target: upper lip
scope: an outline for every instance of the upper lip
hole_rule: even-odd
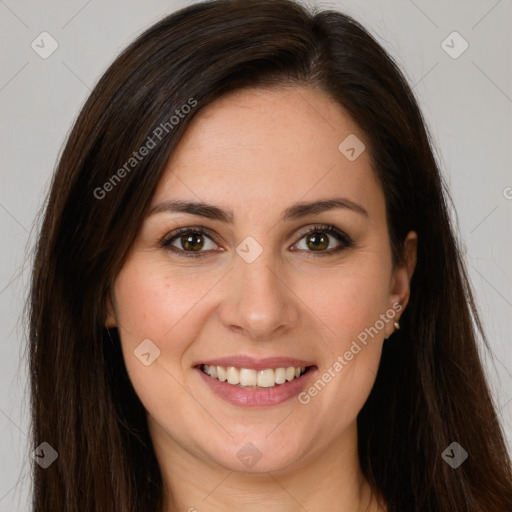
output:
[[[194,366],[208,365],[251,369],[258,370],[286,367],[303,367],[314,366],[314,362],[288,357],[278,357],[278,356],[262,358],[257,359],[246,355],[236,355],[234,356],[226,356],[197,362]]]

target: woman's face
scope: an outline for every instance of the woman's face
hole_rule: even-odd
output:
[[[205,107],[192,122],[170,160],[126,262],[116,280],[107,324],[119,327],[125,363],[133,386],[145,407],[154,445],[171,457],[179,453],[236,471],[274,471],[301,466],[334,449],[353,449],[356,432],[356,418],[370,392],[377,373],[383,340],[394,331],[393,323],[407,303],[410,277],[414,266],[414,233],[409,236],[408,266],[393,269],[383,193],[372,168],[366,137],[339,105],[318,89],[297,87],[284,89],[253,89],[234,92]],[[308,370],[296,379],[303,366]]]

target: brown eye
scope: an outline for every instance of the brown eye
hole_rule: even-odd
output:
[[[329,241],[328,236],[322,233],[314,233],[306,236],[306,243],[309,248],[313,250],[322,250],[326,249],[329,245]]]
[[[201,231],[186,228],[173,232],[160,243],[165,248],[174,252],[188,253],[190,255],[196,253],[204,253],[218,248],[217,244],[213,242],[211,238]]]
[[[293,246],[292,250],[295,251],[299,250],[308,253],[316,253],[319,255],[330,255],[354,246],[354,243],[348,235],[333,226],[327,225],[316,225],[307,231],[302,233],[300,240]]]
[[[198,233],[193,233],[181,236],[180,241],[182,246],[184,250],[198,251],[202,248],[204,244],[203,235]]]

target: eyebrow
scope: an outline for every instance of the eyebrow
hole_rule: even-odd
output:
[[[202,202],[194,202],[178,200],[167,200],[154,206],[147,214],[148,217],[152,215],[164,212],[179,213],[185,213],[223,222],[229,224],[233,224],[234,220],[234,215],[232,210],[226,210],[214,205]],[[316,214],[335,209],[348,209],[369,218],[368,212],[363,206],[346,198],[336,197],[307,202],[299,202],[287,208],[283,213],[281,217],[281,221],[286,221],[295,220],[312,214]]]

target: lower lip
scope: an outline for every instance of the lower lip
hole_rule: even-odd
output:
[[[197,369],[205,383],[209,386],[211,390],[222,398],[230,403],[238,406],[253,407],[263,407],[279,404],[296,396],[303,390],[310,378],[316,371],[316,367],[311,367],[305,374],[300,377],[282,384],[267,388],[251,389],[246,389],[237,387],[226,382],[222,382],[205,374],[199,367]]]

